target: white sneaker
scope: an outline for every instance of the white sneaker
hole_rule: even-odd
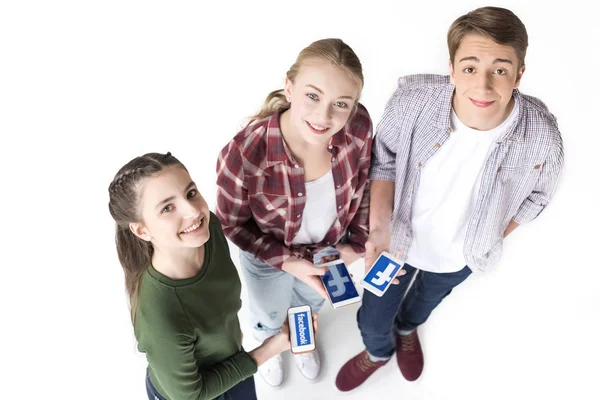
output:
[[[307,353],[295,355],[294,354],[294,358],[296,365],[304,377],[310,381],[314,381],[318,376],[320,372],[321,367],[321,363],[319,355],[317,350]]]
[[[267,384],[271,386],[276,387],[281,385],[283,381],[283,377],[284,373],[283,368],[283,360],[281,354],[278,354],[267,361],[258,367],[258,371]]]

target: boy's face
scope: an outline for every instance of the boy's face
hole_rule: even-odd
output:
[[[460,120],[469,127],[480,130],[487,130],[495,128],[504,121],[512,109],[512,91],[519,86],[520,80],[525,70],[525,66],[519,67],[519,61],[515,50],[511,46],[498,44],[489,38],[475,34],[470,34],[465,36],[455,54],[455,59],[449,62],[451,81],[456,87],[453,102],[454,109]]]

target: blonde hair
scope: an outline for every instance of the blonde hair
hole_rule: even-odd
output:
[[[345,70],[348,74],[359,82],[362,88],[364,81],[361,62],[350,46],[349,46],[340,39],[329,38],[316,41],[312,43],[300,52],[295,62],[290,68],[286,74],[287,78],[293,83],[303,62],[310,59],[317,59],[328,62]],[[290,104],[287,100],[283,88],[272,92],[267,96],[261,109],[251,120],[261,119],[270,115],[276,112],[282,111],[290,108]]]

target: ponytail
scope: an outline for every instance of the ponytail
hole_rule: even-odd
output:
[[[139,188],[142,181],[158,174],[166,167],[176,165],[185,169],[182,163],[169,153],[164,154],[150,153],[135,158],[122,167],[109,185],[109,211],[116,223],[115,239],[118,257],[125,274],[125,284],[130,301],[130,312],[132,323],[135,323],[135,317],[139,307],[139,298],[142,279],[145,271],[151,263],[154,250],[151,243],[137,237],[129,228],[129,223],[142,221],[139,211]]]
[[[290,108],[290,104],[287,100],[283,89],[272,91],[268,96],[267,96],[260,111],[250,119],[255,120],[261,119],[278,112],[286,110]]]
[[[123,268],[125,275],[125,282],[127,293],[129,294],[130,312],[131,321],[135,324],[135,318],[139,305],[139,293],[143,275],[149,265],[151,264],[153,252],[153,248],[151,244],[135,236],[128,226],[124,227],[116,225],[116,245],[119,260]]]

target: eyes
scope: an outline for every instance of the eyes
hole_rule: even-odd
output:
[[[333,105],[337,107],[342,109],[346,109],[349,107],[348,103],[341,101],[338,101],[333,103]],[[314,101],[319,101],[319,98],[317,94],[313,93],[309,93],[305,95],[310,99]]]
[[[196,196],[197,194],[197,190],[195,189],[191,189],[187,194],[187,198],[190,199]]]
[[[195,198],[198,193],[197,189],[192,189],[187,192],[186,197],[189,200]],[[160,212],[160,214],[164,214],[173,211],[174,207],[174,205],[172,204],[167,204]]]
[[[503,76],[508,74],[508,72],[507,70],[502,68],[498,68],[493,71],[493,74],[496,75]],[[476,72],[474,67],[467,67],[463,69],[462,72],[466,74],[473,74]]]

